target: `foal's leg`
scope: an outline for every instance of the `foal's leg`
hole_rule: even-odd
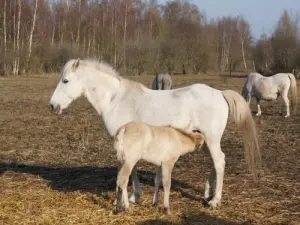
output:
[[[170,161],[168,162],[162,162],[162,180],[164,191],[164,200],[163,204],[165,213],[169,215],[171,214],[170,208],[169,205],[169,199],[171,184],[171,173],[174,166],[174,162],[170,162]]]
[[[208,198],[210,193],[210,189],[215,189],[215,192],[212,198],[208,203],[210,206],[215,207],[220,204],[222,195],[223,181],[225,165],[225,154],[221,151],[220,142],[215,142],[209,143],[211,142],[207,141],[207,145],[209,149],[212,160],[213,160],[214,168],[211,172],[209,181],[206,184],[205,197]],[[215,184],[213,183],[216,182]]]
[[[122,202],[121,200],[123,199],[124,205],[126,211],[129,207],[129,202],[128,197],[127,188],[129,177],[129,176],[134,165],[133,163],[125,162],[120,170],[118,174],[117,181],[117,200],[116,211],[119,212],[123,211]],[[120,194],[122,191],[122,195]]]
[[[133,168],[131,175],[132,183],[133,193],[130,198],[130,202],[135,203],[139,203],[140,197],[140,186],[137,175],[137,167],[136,164]]]
[[[155,185],[154,192],[153,201],[153,205],[157,205],[158,200],[159,186],[160,188],[161,178],[161,173],[162,169],[159,165],[159,167],[156,167]]]

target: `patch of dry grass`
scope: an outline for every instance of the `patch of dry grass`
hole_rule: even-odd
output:
[[[205,181],[212,165],[209,157],[203,152],[196,152],[182,157],[174,168],[170,201],[173,215],[168,217],[162,213],[161,203],[158,207],[151,207],[154,173],[154,167],[145,163],[139,163],[139,173],[143,193],[140,205],[132,205],[131,210],[121,215],[114,215],[113,210],[114,193],[117,171],[115,165],[116,158],[111,146],[112,141],[97,114],[85,99],[81,99],[72,104],[64,115],[56,116],[48,111],[47,105],[58,80],[57,76],[37,76],[0,78],[0,100],[1,104],[0,117],[0,224],[173,224],[298,224],[300,215],[300,140],[299,115],[286,119],[278,115],[279,103],[266,102],[262,103],[263,117],[256,120],[262,148],[264,174],[258,185],[254,185],[245,165],[242,140],[234,124],[229,123],[222,141],[222,148],[226,155],[226,166],[222,206],[217,209],[208,209],[201,204],[200,198],[203,194]],[[189,76],[173,76],[175,87],[183,86],[198,82],[205,83],[222,90],[233,89],[240,92],[244,79],[240,78],[221,78],[217,76]],[[153,76],[130,77],[150,87]],[[251,109],[256,110],[254,104]]]

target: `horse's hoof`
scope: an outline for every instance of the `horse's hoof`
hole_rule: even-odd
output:
[[[290,115],[286,115],[283,117],[287,118],[291,116]]]
[[[211,208],[215,208],[221,205],[221,202],[218,200],[212,200],[208,202],[208,203]]]
[[[164,207],[164,213],[167,215],[171,215],[171,212],[169,207]]]
[[[262,113],[257,113],[256,115],[257,117],[262,115],[260,114]]]

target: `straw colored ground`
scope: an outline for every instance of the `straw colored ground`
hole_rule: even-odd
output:
[[[195,152],[181,158],[176,165],[173,174],[170,201],[173,216],[164,216],[160,203],[158,207],[151,207],[154,172],[153,167],[146,163],[139,163],[139,175],[142,185],[143,196],[140,205],[132,205],[131,210],[121,215],[114,215],[113,210],[114,193],[117,171],[115,165],[116,158],[111,146],[111,140],[95,111],[83,97],[72,104],[65,114],[57,116],[48,111],[47,105],[58,80],[58,76],[33,76],[0,78],[0,224],[138,224],[143,225],[154,224],[300,224],[300,113],[296,116],[286,119],[278,114],[279,103],[262,102],[263,116],[259,119],[255,118],[261,143],[263,159],[264,174],[258,185],[254,184],[245,164],[242,140],[235,125],[230,121],[223,137],[222,148],[226,155],[226,165],[222,206],[216,209],[205,208],[200,201],[204,191],[204,184],[212,165],[209,157],[203,152]],[[174,87],[178,87],[200,82],[219,89],[233,89],[240,92],[244,78],[227,78],[216,76],[174,76]],[[153,76],[129,77],[150,87]],[[252,105],[253,114],[257,109]]]

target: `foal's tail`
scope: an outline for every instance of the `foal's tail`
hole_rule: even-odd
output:
[[[123,144],[124,136],[124,135],[126,131],[126,127],[124,126],[123,126],[119,128],[116,133],[114,137],[114,140],[113,147],[117,154],[117,159],[118,161],[122,161],[123,160],[124,142]]]
[[[296,114],[297,102],[297,85],[295,77],[293,74],[289,73],[288,75],[291,82],[291,87],[290,85],[291,91],[291,106],[293,110],[294,114]]]
[[[244,140],[245,156],[246,161],[248,165],[250,171],[253,175],[255,180],[256,179],[261,166],[261,156],[258,138],[257,135],[256,126],[254,121],[252,117],[250,109],[248,105],[241,95],[234,91],[230,90],[226,90],[222,92],[227,102],[229,107],[229,111],[242,134]]]

